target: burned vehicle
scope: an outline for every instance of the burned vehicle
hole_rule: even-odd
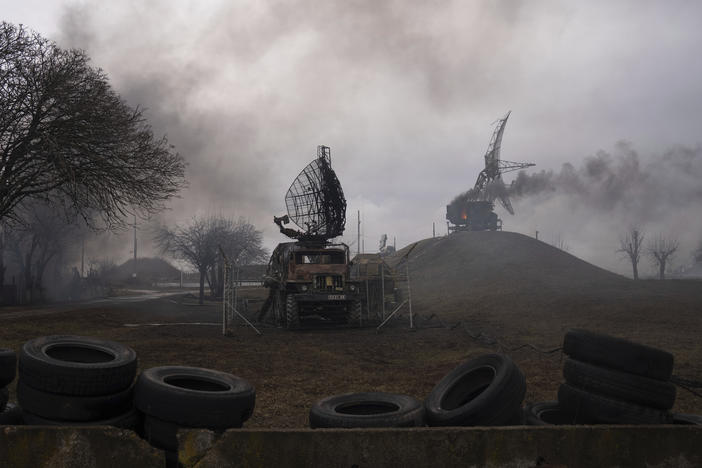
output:
[[[348,325],[357,326],[361,324],[361,300],[358,285],[350,279],[351,265],[348,245],[341,243],[332,243],[332,239],[341,235],[345,226],[346,203],[341,186],[331,166],[330,147],[319,146],[317,158],[305,168],[295,180],[286,194],[287,215],[273,218],[281,232],[296,241],[279,244],[272,254],[263,283],[270,290],[259,319],[290,329],[320,325]],[[292,220],[301,230],[286,227]]]

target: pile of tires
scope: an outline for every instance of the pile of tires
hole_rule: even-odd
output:
[[[673,423],[673,416],[670,412],[676,398],[676,388],[670,381],[674,360],[672,354],[662,350],[607,335],[577,329],[568,331],[564,338],[563,352],[569,357],[564,362],[563,373],[565,381],[558,389],[558,402],[549,402],[527,407],[527,420],[534,424],[660,424]],[[550,414],[542,411],[545,407],[549,408]]]
[[[142,372],[137,379],[134,397],[135,405],[144,415],[143,437],[153,446],[166,451],[166,457],[177,458],[178,443],[177,438],[177,431],[182,428],[205,428],[216,431],[221,431],[231,428],[241,428],[244,422],[251,417],[255,404],[255,389],[250,383],[243,379],[227,373],[203,368],[176,366],[163,366],[148,369]]]
[[[9,403],[9,396],[8,385],[15,379],[16,371],[16,355],[13,350],[0,348],[0,425],[16,425],[22,423],[21,411],[19,407],[13,403]]]
[[[18,364],[17,398],[26,424],[43,425],[108,425],[129,429],[137,429],[140,423],[140,416],[133,406],[133,383],[136,375],[137,363],[136,353],[131,348],[115,342],[86,337],[67,335],[39,337],[25,343],[20,350]]]
[[[508,356],[490,353],[468,361],[458,366],[440,380],[423,403],[410,396],[375,392],[338,395],[319,400],[310,411],[309,420],[311,428],[401,427],[434,426],[502,426],[523,424],[523,412],[521,407],[526,389],[525,376]]]

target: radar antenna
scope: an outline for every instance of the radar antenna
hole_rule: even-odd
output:
[[[510,110],[504,117],[496,121],[497,125],[494,130],[484,157],[485,167],[479,174],[474,187],[466,192],[458,196],[448,205],[446,218],[455,225],[449,230],[496,230],[501,229],[501,221],[494,212],[494,201],[499,200],[501,205],[511,214],[515,213],[508,196],[508,192],[502,179],[502,174],[509,172],[526,168],[535,165],[534,163],[524,163],[500,160],[501,144],[506,124],[511,112]]]
[[[281,232],[291,238],[312,241],[326,241],[342,234],[345,227],[346,201],[339,181],[331,166],[330,147],[320,145],[317,149],[317,158],[305,167],[293,182],[286,193],[285,200],[288,214],[281,217],[274,217],[274,221],[279,227]],[[289,229],[283,226],[291,221],[302,230]]]

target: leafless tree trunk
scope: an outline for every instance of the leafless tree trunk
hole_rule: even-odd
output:
[[[667,263],[671,260],[673,255],[677,250],[679,246],[678,240],[665,238],[663,235],[659,235],[658,237],[649,243],[647,251],[653,262],[657,267],[659,272],[659,279],[665,279],[665,271]]]
[[[620,248],[616,251],[624,255],[624,257],[629,259],[632,265],[633,273],[633,280],[639,280],[638,266],[643,248],[644,233],[637,227],[631,227],[627,233],[620,237]]]

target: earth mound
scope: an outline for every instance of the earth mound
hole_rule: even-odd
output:
[[[414,312],[424,317],[434,315],[447,322],[464,321],[508,329],[518,329],[525,333],[542,329],[545,321],[557,324],[559,331],[575,326],[603,329],[617,321],[635,324],[642,318],[649,324],[669,319],[659,312],[666,309],[676,312],[676,319],[683,322],[694,321],[702,302],[702,289],[697,281],[634,281],[600,268],[548,244],[518,233],[485,231],[481,232],[457,232],[445,237],[425,239],[402,249],[387,258],[389,264],[404,271],[403,257],[408,258]]]

